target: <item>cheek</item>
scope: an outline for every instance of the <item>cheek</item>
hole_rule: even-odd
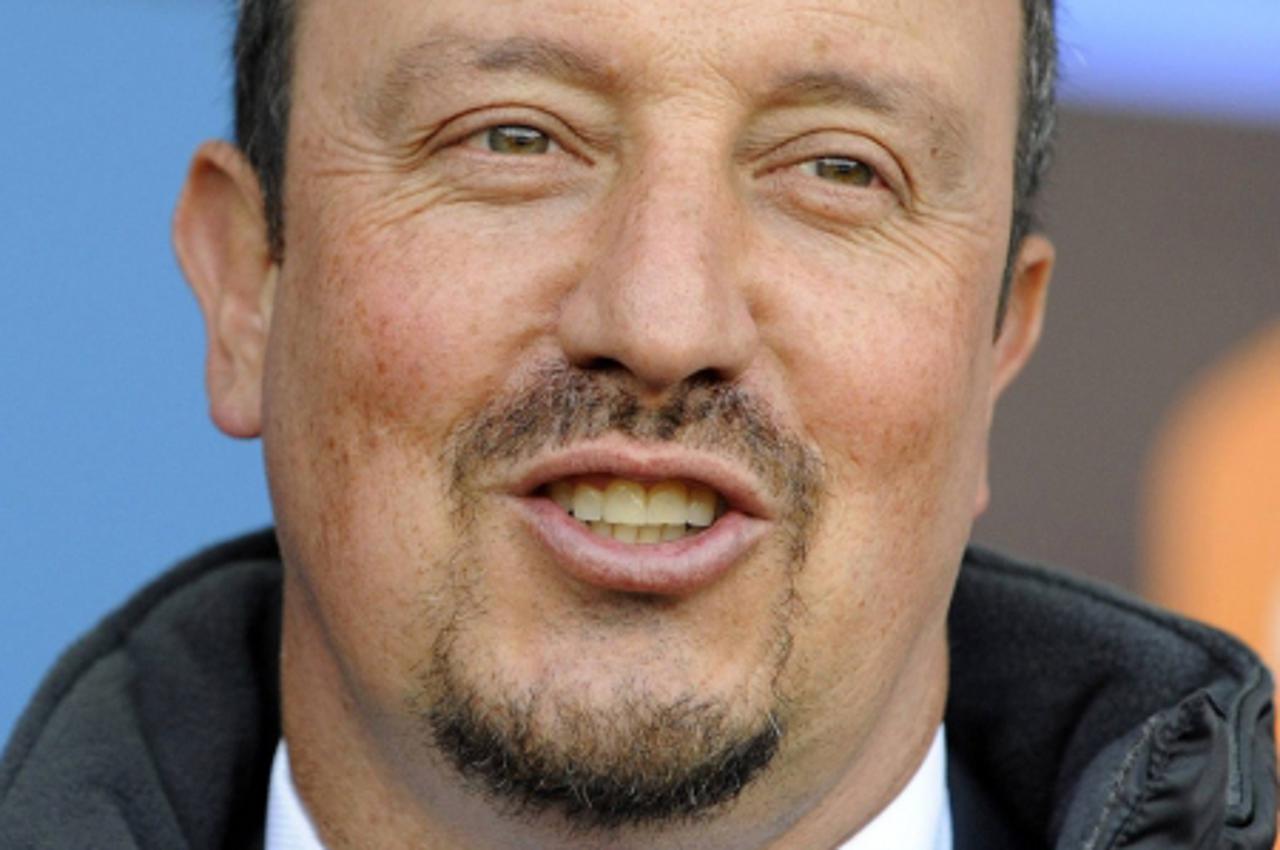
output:
[[[291,245],[291,256],[300,258],[284,296],[293,319],[287,331],[312,349],[290,364],[291,375],[303,374],[320,391],[304,402],[323,404],[328,415],[350,415],[370,430],[412,428],[426,444],[442,439],[461,419],[520,380],[516,370],[548,339],[554,323],[557,294],[573,276],[573,247],[579,230],[569,216],[530,216],[520,207],[482,213],[462,205],[423,206],[418,198],[392,198],[388,201],[334,209],[314,202],[311,220],[294,221],[296,233],[308,236],[306,245]]]
[[[984,433],[985,417],[981,414],[984,359],[961,342],[966,333],[929,324],[882,322],[864,325],[857,339],[837,349],[816,352],[813,373],[827,376],[808,387],[806,418],[827,462],[829,510],[824,512],[822,538],[830,568],[814,571],[818,598],[852,603],[852,621],[874,618],[892,630],[918,620],[934,589],[950,586],[938,580],[938,571],[952,567],[969,533],[970,511]]]
[[[931,618],[942,620],[954,571],[969,530],[972,501],[984,445],[991,350],[990,321],[999,269],[976,257],[968,269],[866,259],[858,271],[840,277],[828,266],[791,261],[790,311],[778,317],[793,329],[775,345],[800,425],[822,454],[827,468],[826,497],[802,591],[824,636],[814,644],[849,646],[851,655],[840,663],[869,666],[868,676],[893,668],[885,656],[900,652]]]
[[[325,551],[355,539],[372,518],[394,519],[419,507],[414,504],[438,475],[425,464],[430,455],[413,449],[426,444],[451,417],[452,373],[430,374],[425,365],[449,354],[453,331],[444,314],[395,252],[376,245],[349,254],[328,248],[339,240],[327,239],[312,251],[308,245],[292,245],[273,322],[268,372],[266,450],[281,524],[323,528],[327,538]]]
[[[842,490],[876,487],[882,499],[891,485],[913,489],[924,483],[913,479],[938,475],[972,453],[973,428],[981,422],[990,353],[986,312],[989,299],[973,295],[987,284],[947,277],[903,287],[826,287],[823,296],[797,300],[790,325],[822,329],[820,333],[787,334],[803,342],[785,347],[786,377],[808,437],[821,447],[831,473],[844,479],[833,483]],[[871,272],[882,280],[894,271],[887,266]],[[794,290],[815,293],[815,286],[800,284]]]
[[[319,344],[310,367],[336,396],[328,399],[337,410],[360,409],[360,418],[372,425],[401,423],[421,427],[438,423],[494,379],[492,361],[509,342],[510,327],[494,321],[500,309],[483,284],[496,271],[480,269],[472,257],[460,251],[432,251],[429,247],[378,243],[358,248],[343,242],[344,248],[322,255],[304,285],[314,291],[299,295],[299,309]]]
[[[410,652],[390,663],[402,666],[418,661],[430,635],[413,636],[434,618],[422,618],[422,589],[444,586],[438,572],[452,545],[447,493],[448,471],[439,455],[442,438],[499,390],[519,348],[526,346],[539,319],[533,304],[512,305],[528,292],[485,285],[491,281],[515,282],[516,271],[499,256],[473,249],[464,233],[445,231],[410,239],[395,229],[381,231],[377,239],[361,228],[336,229],[322,221],[294,231],[318,236],[291,244],[273,320],[267,375],[265,445],[269,477],[282,544],[290,564],[297,567],[329,633],[353,654]],[[405,636],[403,643],[385,640],[387,635]]]

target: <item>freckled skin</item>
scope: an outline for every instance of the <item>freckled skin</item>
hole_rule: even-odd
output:
[[[271,305],[263,371],[249,358],[237,374],[260,392],[213,395],[214,416],[241,435],[261,429],[286,567],[284,722],[299,786],[330,847],[835,847],[895,795],[918,765],[943,713],[947,667],[944,617],[973,515],[985,504],[986,443],[994,401],[1033,348],[1051,256],[1040,243],[1023,254],[1004,333],[991,342],[1010,219],[1020,23],[1014,0],[707,0],[475,3],[470,0],[328,0],[301,4],[286,187],[286,251]],[[757,397],[823,464],[821,509],[808,530],[805,562],[790,566],[781,528],[716,585],[651,608],[618,605],[567,579],[494,491],[472,493],[464,523],[450,489],[446,448],[457,429],[551,361],[588,369],[606,359],[655,406],[694,374],[714,374]],[[501,816],[459,783],[407,708],[420,672],[449,623],[477,688],[533,689],[608,711],[620,692],[715,698],[746,718],[766,710],[774,681],[787,696],[788,731],[777,759],[734,805],[699,825],[602,835],[565,833],[554,820]],[[526,73],[489,74],[448,63],[377,128],[360,113],[397,52],[438,33],[469,39],[552,38],[603,57],[617,88],[606,92]],[[771,79],[797,69],[908,79],[951,110],[945,116],[911,101],[892,116],[845,104],[766,105]],[[545,158],[505,160],[484,149],[481,129],[498,123],[539,126],[556,142]],[[872,163],[883,178],[864,188],[830,186],[801,166],[831,153]],[[941,150],[935,129],[949,121],[969,143]],[[785,658],[776,651],[781,629],[793,637]]]

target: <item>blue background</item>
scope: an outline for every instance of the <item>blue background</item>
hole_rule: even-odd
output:
[[[203,138],[228,135],[230,118],[228,46],[232,24],[229,3],[126,0],[59,0],[53,3],[9,3],[0,25],[0,174],[0,533],[4,587],[0,600],[0,739],[4,738],[40,677],[64,646],[149,577],[206,542],[270,521],[258,444],[222,438],[208,422],[203,387],[203,326],[176,267],[168,241],[170,213],[191,152]],[[1073,0],[1062,11],[1066,101],[1112,107],[1280,125],[1280,4],[1275,0]]]

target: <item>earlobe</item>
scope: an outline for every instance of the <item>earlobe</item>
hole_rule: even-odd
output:
[[[251,165],[237,148],[223,141],[203,144],[194,157],[174,216],[173,239],[178,261],[204,315],[207,337],[206,381],[211,415],[216,425],[230,436],[246,438],[258,436],[262,426],[262,384],[271,305],[279,266],[272,259],[259,185]]]

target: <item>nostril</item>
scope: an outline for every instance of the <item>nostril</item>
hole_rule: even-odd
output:
[[[622,361],[611,357],[597,356],[578,366],[583,372],[620,379],[621,385],[632,386],[647,395],[645,391],[641,390],[640,377]],[[731,383],[732,376],[724,374],[721,369],[714,367],[705,367],[679,381],[681,392],[673,393],[677,396],[687,395],[689,391],[713,388]],[[663,387],[663,393],[672,392],[672,387]]]
[[[705,389],[727,384],[731,381],[731,377],[723,374],[719,368],[708,367],[700,370],[687,378],[685,382],[690,389]]]
[[[627,372],[626,367],[619,361],[613,358],[600,356],[602,357],[595,357],[581,366],[585,371],[611,373],[612,372]]]

